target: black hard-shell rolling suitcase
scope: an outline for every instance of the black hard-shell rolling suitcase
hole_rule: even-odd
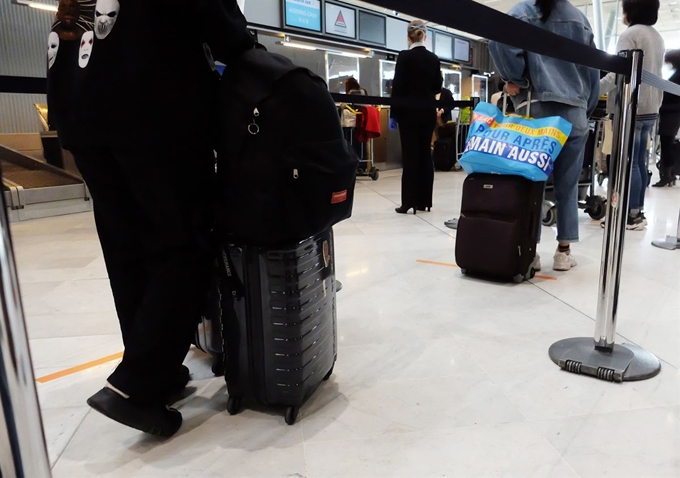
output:
[[[537,237],[541,216],[544,183],[531,181],[519,176],[482,174],[476,173],[468,176],[464,182],[461,215],[458,225],[456,243],[456,262],[465,274],[476,274],[503,279],[511,279],[518,283],[533,277],[535,273],[533,267],[536,254]]]
[[[450,171],[455,166],[457,158],[456,141],[455,137],[448,137],[437,140],[434,144],[433,154],[432,156],[435,169],[439,171]]]
[[[230,246],[224,250],[232,278],[224,281],[227,285],[226,292],[235,299],[232,303],[223,295],[223,326],[227,356],[226,379],[229,393],[228,410],[230,414],[238,413],[244,400],[253,399],[259,403],[286,407],[286,423],[293,424],[304,401],[332,374],[337,354],[337,338],[333,233],[331,229],[287,248],[268,248],[248,246]]]

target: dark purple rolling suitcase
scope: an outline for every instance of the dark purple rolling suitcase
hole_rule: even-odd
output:
[[[293,424],[304,401],[332,374],[337,354],[336,295],[333,234],[331,229],[285,249],[244,246],[231,246],[224,250],[228,266],[223,283],[223,327],[226,350],[226,379],[229,393],[228,410],[230,414],[238,413],[244,400],[254,400],[262,404],[286,407],[286,423]]]
[[[474,274],[502,279],[511,279],[518,283],[533,277],[535,273],[533,267],[536,254],[537,237],[541,219],[544,182],[531,181],[519,176],[474,173],[468,176],[464,183],[461,216],[458,224],[456,242],[456,261],[464,274]]]

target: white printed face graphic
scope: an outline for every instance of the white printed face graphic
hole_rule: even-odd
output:
[[[94,29],[97,38],[102,39],[106,38],[112,30],[117,19],[120,8],[119,1],[117,0],[97,0],[95,12]]]
[[[79,66],[84,69],[88,64],[92,53],[94,38],[94,34],[91,30],[83,34],[81,40],[79,51]]]
[[[48,50],[47,54],[48,60],[48,68],[51,68],[55,62],[59,46],[59,42],[60,42],[58,34],[55,32],[50,32],[48,39]]]

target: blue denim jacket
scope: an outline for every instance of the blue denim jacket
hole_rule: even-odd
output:
[[[531,87],[533,101],[548,102],[555,102],[587,109],[589,117],[594,110],[599,98],[599,71],[567,62],[529,52],[492,41],[489,45],[489,50],[503,80],[525,88]],[[507,14],[567,38],[595,47],[592,29],[585,15],[566,0],[557,0],[555,8],[546,22],[541,21],[542,13],[535,5],[535,0],[528,0],[515,5]]]

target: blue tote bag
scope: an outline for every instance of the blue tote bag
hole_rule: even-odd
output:
[[[489,103],[480,103],[474,110],[464,153],[459,162],[467,173],[484,173],[522,176],[533,181],[546,181],[552,172],[554,163],[571,133],[572,124],[560,117],[551,117],[540,119],[516,116],[505,116],[499,108]]]

